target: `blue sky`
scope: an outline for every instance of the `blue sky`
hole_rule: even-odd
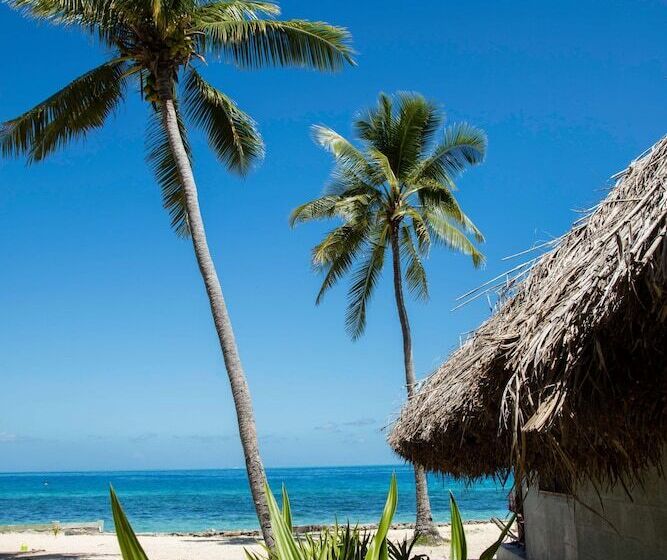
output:
[[[320,307],[313,306],[319,279],[309,268],[309,252],[327,225],[307,225],[291,231],[286,222],[291,208],[319,194],[330,172],[330,159],[309,138],[309,125],[322,122],[349,136],[354,113],[374,103],[379,91],[416,90],[443,105],[452,121],[465,120],[485,129],[490,140],[487,162],[459,179],[459,200],[486,235],[487,268],[479,272],[462,257],[435,250],[428,262],[432,296],[429,304],[410,303],[416,367],[421,377],[433,370],[456,345],[460,334],[475,327],[489,312],[483,301],[451,314],[454,298],[512,265],[499,259],[566,230],[579,210],[599,201],[613,174],[667,131],[666,3],[661,1],[504,2],[285,0],[284,16],[320,19],[350,28],[358,54],[358,67],[333,76],[294,70],[243,72],[214,63],[202,72],[257,119],[268,147],[264,164],[243,181],[224,172],[199,136],[194,137],[196,173],[211,246],[228,302],[253,396],[264,457],[268,466],[385,463],[395,461],[381,431],[403,402],[401,342],[388,273],[372,303],[366,336],[353,344],[344,333],[345,285],[333,291]],[[131,96],[105,128],[40,165],[27,168],[23,161],[0,161],[0,251],[4,264],[0,278],[0,471],[229,467],[242,465],[231,399],[207,304],[190,245],[172,233],[155,184],[143,160],[146,111],[137,94]],[[0,5],[0,47],[5,53],[0,91],[0,119],[5,120],[25,110],[103,59],[104,52],[76,31],[35,25]]]

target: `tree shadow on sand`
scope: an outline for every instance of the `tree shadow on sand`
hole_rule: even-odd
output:
[[[82,553],[46,553],[45,551],[35,550],[34,551],[22,552],[14,552],[8,553],[4,552],[0,552],[0,560],[88,560],[92,558],[116,558],[116,556],[112,554]]]
[[[215,542],[221,545],[235,545],[250,546],[260,544],[259,537],[245,536],[234,536],[232,537],[210,538],[204,538],[196,537],[198,538],[181,539],[187,542],[194,542],[198,543],[203,542]],[[0,556],[0,560],[2,560],[2,556]]]

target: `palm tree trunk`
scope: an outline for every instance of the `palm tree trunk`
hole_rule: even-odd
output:
[[[268,506],[264,492],[265,474],[259,451],[258,441],[250,393],[240,359],[231,323],[215,267],[209,251],[203,222],[199,207],[197,190],[192,170],[179,129],[176,110],[171,89],[171,82],[160,86],[160,102],[161,115],[184,190],[188,222],[195,254],[208,296],[212,314],[230,383],[237,416],[239,432],[244,454],[250,487],[264,541],[269,548],[274,548],[274,541],[271,530]]]
[[[393,263],[393,274],[395,298],[402,331],[405,375],[408,399],[413,398],[416,382],[414,371],[412,348],[411,332],[403,294],[399,241],[398,239],[399,231],[398,224],[394,224],[391,231],[391,240]],[[432,542],[438,542],[442,540],[432,518],[426,475],[425,470],[420,466],[414,463],[414,472],[416,491],[416,515],[415,534],[419,535]]]

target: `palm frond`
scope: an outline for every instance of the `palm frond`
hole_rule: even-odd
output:
[[[194,10],[198,0],[90,0],[96,2],[110,2],[121,16],[121,22],[130,25],[132,34],[136,40],[137,31],[141,34],[154,32],[157,27],[159,34],[169,33],[168,28],[174,29],[174,22]]]
[[[299,20],[280,21],[268,20],[215,20],[206,18],[197,22],[197,28],[205,34],[207,49],[244,68],[256,68],[270,66],[288,66],[305,67],[326,71],[335,71],[341,69],[345,63],[354,64],[349,32],[345,29],[324,23]]]
[[[355,178],[366,180],[373,173],[368,162],[363,153],[358,149],[349,141],[335,131],[327,127],[319,125],[314,125],[311,130],[313,138],[319,145],[334,155],[337,165],[342,168],[353,174]]]
[[[392,98],[388,95],[384,93],[380,93],[377,107],[371,109],[355,120],[354,125],[355,130],[360,139],[376,150],[389,155],[393,149],[395,137],[396,120],[393,114],[393,105]]]
[[[398,179],[387,156],[382,152],[374,148],[370,148],[367,153],[378,172],[376,175],[376,179],[380,182],[387,182],[393,190],[398,191],[399,185]]]
[[[366,195],[369,200],[369,204],[372,202],[380,202],[385,192],[381,178],[379,184],[377,180],[379,176],[378,171],[369,164],[368,172],[372,174],[360,173],[346,166],[340,165],[336,165],[331,175],[331,180],[327,183],[324,193],[342,197],[353,197],[359,195]]]
[[[294,209],[290,215],[289,223],[292,228],[299,223],[314,220],[328,218],[335,216],[336,203],[340,201],[340,196],[324,196],[308,202]]]
[[[313,263],[316,268],[325,270],[325,276],[316,298],[316,304],[320,304],[326,292],[336,284],[349,270],[352,264],[357,257],[360,249],[367,239],[369,227],[367,223],[355,223],[353,224],[345,224],[331,231],[320,244],[313,249]]]
[[[356,192],[347,192],[344,196],[338,195],[326,195],[297,207],[290,216],[289,222],[292,227],[299,223],[338,216],[346,222],[354,224],[369,220],[372,214],[373,196],[362,191]]]
[[[450,219],[454,220],[458,225],[462,227],[466,233],[472,234],[477,242],[484,242],[485,239],[482,233],[472,221],[463,211],[451,190],[436,181],[423,179],[413,190],[417,192],[420,202],[425,209],[430,212],[442,212]]]
[[[393,217],[394,219],[399,218],[402,222],[404,218],[409,218],[411,221],[413,230],[417,239],[420,253],[426,255],[430,249],[431,239],[429,228],[428,217],[424,215],[412,206],[405,206],[403,209],[395,213]]]
[[[93,33],[108,44],[113,45],[113,40],[119,36],[124,18],[116,0],[4,0],[10,7],[32,18],[60,25],[77,25],[87,32]]]
[[[39,161],[76,138],[84,137],[90,130],[101,127],[122,98],[125,82],[124,77],[127,65],[123,60],[112,60],[94,69],[73,81],[61,90],[19,117],[3,123],[0,129],[0,147],[4,156],[18,156],[27,154],[29,162]]]
[[[254,120],[239,109],[231,99],[205,81],[192,67],[188,72],[184,88],[184,103],[186,116],[189,118],[207,134],[210,145],[220,160],[230,169],[244,174],[255,160],[263,158],[264,152],[264,145]]]
[[[187,238],[190,234],[187,216],[186,202],[180,175],[170,146],[168,137],[159,112],[154,112],[150,115],[146,139],[147,154],[146,159],[153,171],[162,193],[163,206],[169,213],[171,220],[171,225],[179,236]],[[179,130],[189,160],[192,165],[192,155],[184,123],[178,106],[175,106]]]
[[[398,117],[396,125],[396,144],[392,154],[387,154],[397,175],[402,178],[420,160],[424,147],[429,141],[442,120],[436,107],[422,96],[414,93],[399,93],[398,98]]]
[[[422,179],[426,179],[441,182],[451,181],[465,170],[467,166],[481,163],[485,157],[487,141],[484,132],[466,123],[462,123],[446,127],[443,141],[435,147],[431,155],[416,166],[411,173],[410,182],[417,182]]]
[[[368,242],[366,252],[366,257],[354,274],[353,279],[348,295],[348,307],[345,320],[347,333],[355,340],[365,331],[367,306],[372,296],[380,276],[387,247],[388,227],[386,223],[378,223]]]
[[[220,0],[206,3],[198,7],[195,12],[195,19],[201,23],[213,23],[225,21],[237,21],[247,19],[258,19],[259,15],[276,16],[280,14],[280,9],[278,5],[270,2],[255,1],[247,0]]]
[[[319,269],[328,266],[340,255],[349,251],[350,247],[354,248],[356,244],[350,242],[360,237],[368,234],[369,223],[365,221],[359,221],[344,224],[335,228],[326,234],[323,240],[313,248],[312,255],[312,261],[314,268]]]
[[[103,3],[102,1],[92,2],[89,0],[5,0],[5,3],[14,9],[37,19],[55,20],[60,23],[73,23],[89,18],[98,12]]]
[[[438,212],[429,212],[427,219],[429,227],[433,233],[432,238],[442,243],[449,248],[457,252],[470,256],[475,267],[479,267],[483,265],[485,260],[482,254],[461,230],[460,230],[450,221],[446,215]]]
[[[405,272],[405,278],[409,291],[419,299],[426,300],[429,298],[428,285],[426,273],[419,254],[415,247],[409,227],[403,225],[401,228],[401,234],[400,245],[403,259],[408,263]]]

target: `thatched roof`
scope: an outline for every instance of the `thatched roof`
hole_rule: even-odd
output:
[[[423,385],[402,411],[389,436],[390,445],[407,460],[421,464],[430,470],[467,478],[510,472],[531,473],[572,481],[585,477],[602,483],[636,478],[645,466],[658,464],[662,447],[667,441],[667,146],[667,136],[620,175],[614,188],[589,216],[564,236],[555,249],[543,255],[497,310]]]

